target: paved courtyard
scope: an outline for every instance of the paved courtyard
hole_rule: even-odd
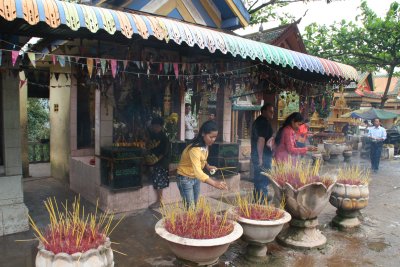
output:
[[[400,254],[400,160],[395,161],[382,161],[379,174],[373,174],[370,186],[370,193],[369,206],[362,211],[363,217],[363,223],[359,230],[350,233],[340,232],[330,226],[330,221],[335,215],[335,208],[329,204],[319,217],[320,226],[328,241],[326,247],[319,249],[302,251],[283,247],[275,242],[269,244],[270,262],[266,266],[297,266],[301,267],[324,266],[334,267],[345,266],[399,266]],[[157,212],[147,209],[130,215],[125,218],[112,236],[112,240],[119,243],[112,246],[117,250],[124,252],[127,256],[114,253],[116,266],[181,266],[168,249],[167,245],[154,233],[154,226],[160,216]],[[69,199],[71,202],[75,196],[66,185],[52,178],[42,178],[24,180],[24,192],[25,202],[30,211],[31,216],[42,226],[47,222],[47,215],[41,201],[50,196],[54,196],[59,200]],[[33,235],[31,231],[0,237],[0,267],[29,267],[34,266],[37,241],[16,241],[32,239]],[[219,266],[256,266],[247,263],[242,259],[246,244],[239,240],[230,247],[228,251],[220,260]],[[85,209],[94,210],[94,206],[82,199]],[[252,185],[247,181],[242,181],[243,188],[248,188]],[[325,169],[335,169],[337,165],[326,164]],[[369,164],[364,161],[359,160],[360,165]]]

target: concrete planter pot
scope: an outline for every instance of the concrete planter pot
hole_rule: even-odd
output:
[[[324,145],[325,151],[329,151],[331,154],[335,154],[337,155],[342,154],[346,147],[346,144],[344,143],[336,143],[324,142]]]
[[[287,183],[282,187],[277,184],[272,178],[270,180],[275,192],[278,192],[278,197],[285,196],[286,205],[285,209],[289,212],[292,217],[290,223],[290,227],[286,229],[278,235],[278,241],[287,246],[297,248],[315,248],[322,247],[326,242],[326,237],[317,229],[318,223],[318,216],[328,203],[332,191],[334,187],[335,183],[331,184],[328,188],[322,183],[318,182],[307,184],[297,189],[293,188],[293,186]]]
[[[291,216],[288,212],[284,211],[283,217],[279,219],[275,220],[253,220],[238,216],[237,219],[238,223],[243,227],[243,234],[242,239],[248,243],[246,255],[246,259],[252,262],[257,263],[264,263],[268,261],[267,254],[267,243],[274,241],[276,237],[281,231],[285,223],[289,222],[291,220]]]
[[[212,239],[193,239],[181,237],[173,234],[167,231],[164,226],[164,219],[160,219],[155,226],[155,230],[158,235],[167,241],[170,249],[175,254],[177,258],[197,264],[199,266],[205,266],[212,265],[218,262],[220,256],[227,251],[230,244],[241,237],[243,233],[243,229],[237,222],[231,222],[234,224],[234,228],[231,233],[223,237]]]
[[[342,155],[343,155],[344,159],[344,162],[350,162],[351,160],[351,156],[352,158],[353,152],[350,150],[345,150]]]
[[[96,249],[91,249],[83,253],[78,252],[71,255],[65,253],[61,253],[55,254],[52,252],[45,249],[42,243],[39,243],[38,250],[39,250],[36,257],[35,264],[36,267],[92,267],[96,266],[107,267],[114,267],[114,259],[112,250],[110,246],[110,241],[108,237],[103,245],[101,245]]]
[[[369,195],[369,190],[368,185],[353,185],[340,183],[336,183],[331,195],[329,201],[333,206],[337,208],[336,215],[332,221],[333,225],[334,225],[344,230],[353,228],[359,226],[361,223],[358,217],[360,214],[360,210],[364,208],[368,205]]]

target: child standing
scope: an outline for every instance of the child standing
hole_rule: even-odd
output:
[[[217,181],[209,177],[203,170],[205,168],[211,172],[215,172],[217,168],[208,164],[207,159],[209,151],[209,147],[214,143],[218,134],[218,129],[217,124],[213,121],[206,121],[200,128],[198,134],[185,149],[182,154],[177,170],[178,175],[177,178],[177,184],[182,198],[187,208],[196,204],[200,193],[200,182],[205,182],[212,186],[221,190],[227,189],[226,183],[221,181]]]

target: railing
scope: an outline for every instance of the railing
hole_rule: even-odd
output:
[[[41,139],[40,141],[32,142],[28,142],[29,149],[28,150],[29,163],[35,163],[50,162],[50,140],[48,139]]]

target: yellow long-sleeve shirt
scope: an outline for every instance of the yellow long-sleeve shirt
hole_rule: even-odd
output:
[[[210,178],[205,172],[204,174],[203,169],[207,162],[208,153],[208,149],[204,147],[193,147],[189,146],[184,149],[180,161],[178,165],[177,172],[180,175],[185,176],[191,178],[196,178],[203,182]]]

